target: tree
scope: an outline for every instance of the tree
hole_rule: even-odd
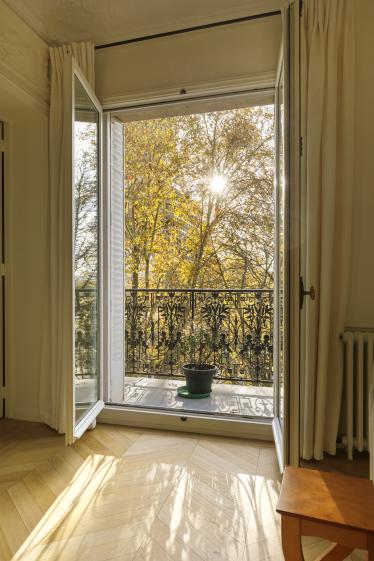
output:
[[[98,197],[96,137],[96,126],[89,123],[76,123],[77,130],[76,139],[74,201],[74,240],[75,274],[76,286],[82,288],[95,286],[97,274],[98,231],[97,208]]]
[[[136,122],[126,127],[125,169],[126,173],[125,214],[126,262],[127,275],[133,288],[156,286],[172,282],[172,270],[181,264],[180,249],[183,244],[183,216],[190,202],[187,197],[178,191],[175,186],[182,168],[183,155],[177,147],[177,136],[178,130],[175,119]]]
[[[97,336],[96,332],[97,320],[97,307],[98,253],[98,212],[97,147],[96,125],[88,122],[75,122],[75,149],[74,206],[74,253],[75,299],[75,357],[76,375],[94,374],[96,359]]]
[[[273,106],[248,108],[136,122],[125,125],[126,143],[125,157],[126,163],[126,271],[127,285],[134,287],[177,287],[246,288],[271,287],[273,282],[274,222],[273,178],[274,157]],[[210,184],[215,176],[220,176],[227,186],[221,193],[214,192]]]

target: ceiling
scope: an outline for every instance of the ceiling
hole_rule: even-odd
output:
[[[282,0],[3,0],[15,12],[41,37],[50,45],[75,41],[92,40],[98,45],[151,34],[159,33],[206,23],[261,13],[279,9]]]

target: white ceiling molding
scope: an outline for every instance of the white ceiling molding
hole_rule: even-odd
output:
[[[12,82],[30,96],[34,97],[41,107],[49,104],[49,84],[47,70],[48,66],[48,49],[46,44],[26,25],[6,6],[2,6],[0,20],[0,74]]]
[[[22,99],[29,107],[41,112],[48,117],[49,114],[49,103],[43,98],[32,88],[29,87],[29,83],[25,82],[17,75],[12,77],[8,71],[4,72],[1,63],[0,66],[0,88],[5,90],[7,93],[8,99],[13,101],[18,97]]]
[[[42,38],[49,44],[64,43],[74,41],[92,40],[97,44],[102,44],[175,30],[230,19],[279,10],[283,0],[211,0],[151,0],[72,0],[14,0],[3,0],[20,17]]]

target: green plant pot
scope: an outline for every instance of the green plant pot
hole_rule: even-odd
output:
[[[214,376],[218,373],[218,368],[214,365],[202,363],[204,364],[189,363],[182,366],[182,371],[185,376],[189,394],[206,394],[212,392],[212,383]]]

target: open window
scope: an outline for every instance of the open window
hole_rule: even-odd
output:
[[[102,380],[103,365],[102,352],[102,264],[101,157],[102,112],[100,104],[73,59],[69,59],[66,63],[71,74],[71,79],[65,90],[65,103],[72,113],[71,130],[71,158],[68,172],[72,178],[71,201],[72,262],[71,267],[67,265],[67,272],[71,271],[72,285],[71,300],[72,328],[72,375],[67,378],[67,428],[66,439],[69,444],[81,436],[88,427],[95,423],[96,417],[104,406]]]
[[[273,429],[279,462],[282,472],[284,464],[284,451],[285,443],[283,439],[284,432],[285,392],[285,373],[288,368],[288,273],[289,266],[288,259],[289,252],[288,243],[288,192],[289,186],[287,122],[288,117],[286,103],[288,92],[285,75],[286,62],[284,56],[284,51],[282,48],[277,76],[275,103],[275,232],[275,296],[274,301],[275,305],[274,326],[274,412]]]
[[[75,381],[71,401],[75,406],[75,418],[82,417],[75,434],[84,430],[103,406],[102,381],[103,371],[105,402],[117,411],[150,412],[183,420],[195,417],[241,423],[261,426],[264,438],[270,438],[273,429],[281,468],[285,460],[288,409],[289,346],[289,120],[288,23],[286,14],[282,54],[275,84],[231,93],[210,94],[139,104],[107,112],[105,133],[106,183],[101,191],[99,170],[90,170],[91,191],[83,224],[92,216],[91,234],[82,236],[86,243],[95,230],[99,236],[89,263],[93,273],[87,284],[80,273],[77,252],[75,266]],[[209,398],[192,399],[179,391],[184,384],[181,366],[189,362],[200,346],[208,359],[219,367]],[[77,134],[90,127],[100,136],[100,107],[91,92],[75,82],[76,101],[74,130]],[[79,149],[84,150],[84,142],[76,139],[74,164],[79,165]],[[104,252],[100,251],[102,225],[104,229]],[[91,161],[100,162],[100,153],[91,156]],[[78,331],[82,321],[86,322],[83,332]],[[79,226],[75,231],[75,244],[79,237]]]
[[[275,201],[274,197],[275,89],[268,88],[260,91],[207,98],[203,100],[132,109],[114,114],[110,125],[111,167],[111,344],[111,365],[109,403],[133,409],[188,414],[270,423],[274,416],[273,367]],[[205,355],[219,367],[210,399],[184,399],[177,391],[185,383],[180,367],[189,360],[201,338]]]

